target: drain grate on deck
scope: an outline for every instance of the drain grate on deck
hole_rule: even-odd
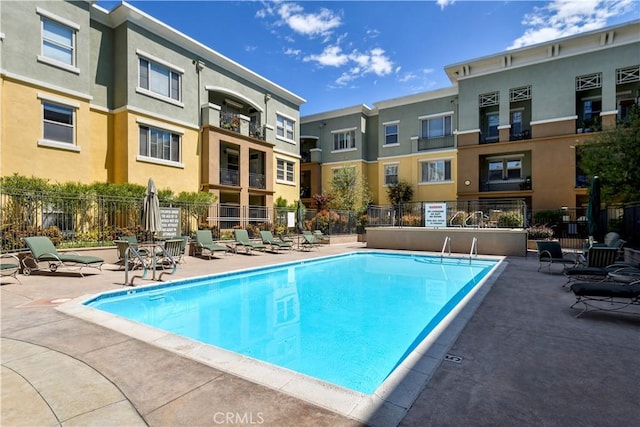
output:
[[[462,362],[463,358],[460,356],[458,356],[450,354],[446,354],[444,358],[445,361],[448,361],[459,364]]]

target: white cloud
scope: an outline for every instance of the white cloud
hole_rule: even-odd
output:
[[[298,34],[310,37],[324,36],[325,37],[331,34],[337,28],[342,25],[342,19],[337,13],[327,8],[322,7],[318,11],[307,13],[301,5],[296,3],[272,2],[264,2],[264,8],[255,13],[257,18],[266,18],[270,16],[278,16],[280,20],[275,24],[279,26],[285,25]]]
[[[374,74],[378,76],[384,76],[393,73],[393,62],[386,55],[384,50],[380,48],[373,48],[366,52],[361,52],[354,50],[350,53],[344,53],[339,46],[334,45],[326,47],[322,53],[317,55],[309,55],[302,59],[306,62],[314,62],[321,66],[341,67],[350,64],[351,68],[343,73],[335,82],[339,85],[344,85],[348,82],[368,74]]]
[[[342,52],[342,49],[338,46],[332,45],[334,46],[327,46],[321,54],[317,55],[309,55],[302,59],[306,62],[315,62],[322,66],[331,66],[338,67],[346,64],[349,60],[348,56]]]
[[[606,26],[609,18],[624,15],[635,9],[634,4],[635,0],[554,0],[542,6],[535,6],[533,11],[525,16],[522,22],[526,29],[523,35],[515,40],[508,49],[512,49],[539,43],[584,32],[595,30]]]
[[[299,49],[288,48],[283,51],[285,55],[294,56],[298,56],[303,52]]]
[[[454,2],[455,4],[455,0],[437,0],[436,3],[440,6],[441,10],[445,8],[445,7],[453,4]]]

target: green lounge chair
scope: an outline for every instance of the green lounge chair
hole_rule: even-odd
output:
[[[546,262],[547,265],[550,272],[552,264],[570,265],[575,266],[577,263],[577,258],[567,258],[563,252],[559,242],[557,241],[536,241],[539,261],[539,265],[538,272]]]
[[[280,241],[276,240],[272,234],[272,232],[267,230],[268,231],[260,231],[261,236],[263,244],[268,245],[271,251],[277,252],[282,249],[292,249],[292,243],[288,242]]]
[[[210,230],[196,230],[196,240],[194,244],[195,254],[193,255],[204,255],[206,250],[208,254],[209,260],[218,252],[225,253],[229,250],[227,247],[217,244],[213,242],[212,235]]]
[[[70,268],[75,266],[79,268],[78,271],[80,275],[84,277],[82,273],[82,268],[87,267],[96,268],[101,271],[104,260],[100,257],[80,255],[76,253],[58,252],[50,239],[45,236],[34,236],[23,238],[31,253],[22,260],[23,266],[23,274],[30,275],[32,271],[39,270],[39,263],[44,262],[48,263],[50,271],[54,272],[60,267]]]
[[[236,247],[240,247],[244,248],[244,249],[247,254],[251,254],[253,249],[265,251],[266,249],[266,245],[262,243],[253,242],[249,240],[248,233],[246,230],[240,229],[235,229],[234,231],[235,241]]]
[[[0,277],[12,277],[20,284],[22,282],[18,279],[17,274],[20,268],[20,262],[17,256],[9,253],[5,253],[0,256],[1,261],[0,266]]]
[[[575,317],[579,317],[589,310],[620,311],[629,306],[636,305],[640,305],[640,280],[626,284],[622,284],[615,282],[580,282],[572,284],[570,288],[576,297],[576,301],[569,307],[572,308],[579,303],[583,303],[583,310]]]
[[[302,234],[302,239],[299,243],[299,249],[304,250],[309,250],[313,248],[318,248],[320,244],[320,243],[314,236],[310,231],[303,231]]]
[[[322,244],[329,244],[330,242],[330,237],[326,235],[323,234],[321,230],[315,230],[313,233],[313,235],[318,242]]]
[[[622,264],[616,264],[616,260],[618,256],[618,249],[614,247],[598,246],[593,246],[589,248],[586,259],[586,265],[570,267],[563,270],[563,274],[568,277],[567,282],[562,286],[566,286],[575,281],[590,280],[601,280],[607,277],[610,271],[617,269],[626,266]]]

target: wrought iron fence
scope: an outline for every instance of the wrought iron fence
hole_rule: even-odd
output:
[[[148,240],[153,237],[143,229],[141,217],[143,198],[118,198],[90,195],[80,197],[46,193],[22,192],[6,192],[0,192],[1,251],[6,252],[26,249],[22,238],[34,235],[44,235],[50,237],[55,244],[62,247],[102,246],[111,245],[114,240],[124,235],[136,235],[139,240]],[[310,209],[304,209],[302,221],[298,221],[295,210],[290,208],[277,208],[261,206],[244,206],[224,204],[206,204],[160,201],[163,231],[159,236],[177,235],[194,237],[196,229],[210,229],[215,239],[232,238],[232,228],[246,228],[252,237],[258,237],[260,230],[269,230],[279,233],[295,232],[299,222],[305,230],[321,230],[324,234],[337,234],[354,233],[365,228],[354,213],[347,211],[318,211]]]
[[[527,206],[523,200],[485,200],[471,201],[446,201],[438,204],[446,204],[446,227],[470,227],[474,228],[523,227],[527,224]],[[393,206],[369,206],[368,211],[368,226],[414,226],[421,227],[426,226],[425,215],[427,206],[432,202],[414,202]]]

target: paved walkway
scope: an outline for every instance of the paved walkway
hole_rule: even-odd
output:
[[[329,426],[386,425],[384,416],[373,412],[368,421],[361,422],[171,352],[56,310],[55,306],[72,298],[122,287],[124,272],[105,269],[104,273],[80,277],[62,272],[21,277],[22,286],[4,278],[1,292],[2,426],[108,425],[193,426],[234,425],[297,426]],[[594,312],[575,319],[576,311],[568,308],[575,298],[560,286],[565,281],[560,274],[538,273],[535,257],[507,259],[507,266],[448,351],[461,362],[441,361],[428,383],[399,423],[404,426],[514,425],[574,426],[636,426],[640,413],[640,316]],[[358,244],[323,246],[319,251],[290,253],[281,255],[227,256],[222,259],[206,260],[189,257],[175,276],[188,277],[349,251],[363,246]]]

